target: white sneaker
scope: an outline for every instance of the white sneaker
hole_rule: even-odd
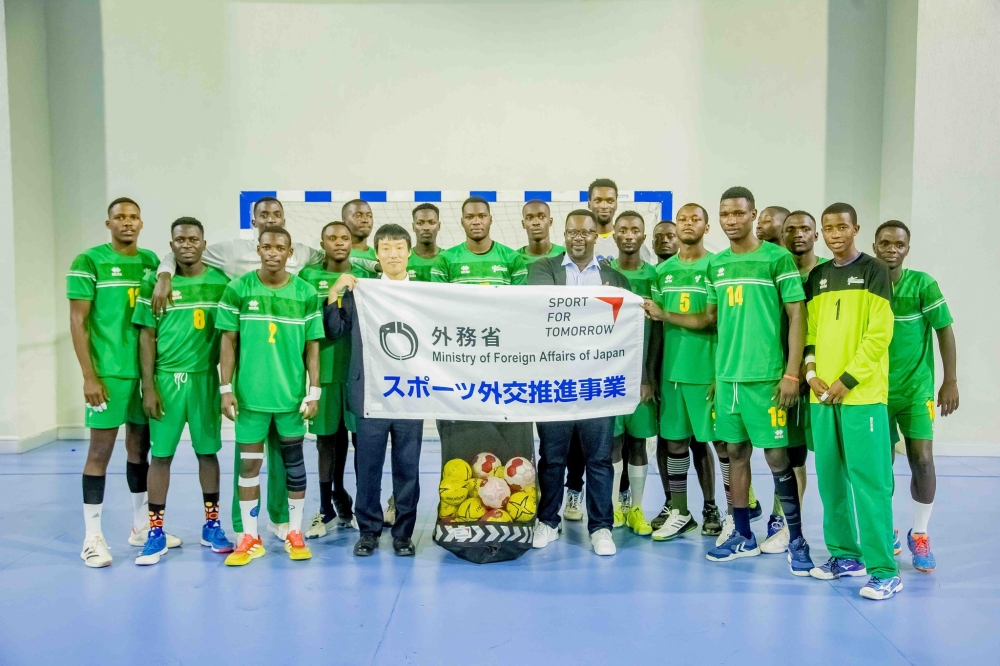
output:
[[[80,556],[88,567],[96,568],[109,567],[112,563],[112,557],[103,535],[97,535],[84,541],[82,550]]]
[[[274,535],[278,539],[284,542],[289,530],[289,523],[284,523],[278,524],[268,523],[268,531]]]
[[[146,542],[149,527],[148,522],[140,532],[136,530],[134,525],[127,543],[134,547],[143,547]],[[176,548],[182,546],[182,540],[175,536],[165,532],[167,548]]]
[[[592,545],[596,554],[602,556],[610,556],[616,554],[616,547],[610,529],[603,528],[594,532],[591,536]]]
[[[566,494],[566,498],[563,516],[566,520],[573,521],[578,521],[582,520],[584,515],[582,511],[582,493],[567,489]]]
[[[790,534],[787,525],[782,521],[781,528],[763,541],[760,546],[761,553],[778,554],[785,552],[788,547],[790,539]]]
[[[305,537],[309,539],[319,538],[325,536],[327,533],[326,525],[323,520],[323,513],[317,513],[313,518],[309,528],[305,533]]]
[[[667,541],[678,537],[697,528],[697,523],[690,513],[682,514],[676,509],[672,509],[664,524],[652,534],[652,539],[658,541]]]
[[[559,540],[559,532],[557,528],[551,527],[540,521],[536,525],[534,531],[532,547],[540,549],[545,547],[551,542]]]
[[[727,513],[723,522],[722,530],[716,541],[716,547],[720,546],[728,540],[735,530],[734,520],[731,514]]]

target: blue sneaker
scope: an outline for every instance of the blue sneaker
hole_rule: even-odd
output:
[[[229,553],[234,551],[234,544],[228,540],[222,527],[219,520],[205,522],[202,531],[201,545],[211,548],[213,552],[220,553]]]
[[[147,538],[140,555],[136,557],[135,563],[140,566],[153,565],[158,563],[161,555],[167,554],[168,550],[166,536],[160,528],[150,529]]]
[[[721,545],[714,548],[708,552],[706,556],[708,560],[712,561],[721,562],[729,561],[740,558],[760,555],[760,550],[757,544],[755,536],[752,533],[749,539],[745,538],[738,532],[734,531],[730,538]]]
[[[894,530],[893,551],[894,555],[899,555],[902,550],[902,545],[899,536],[898,530]]]
[[[809,575],[820,580],[829,580],[838,579],[842,577],[851,577],[867,575],[866,567],[859,560],[830,557],[824,564],[819,567],[815,567],[809,571]]]
[[[762,515],[762,509],[761,505],[759,501],[755,501],[749,508],[749,516],[750,522],[755,522],[761,519]]]
[[[930,550],[929,541],[929,536],[925,533],[913,533],[912,529],[908,532],[907,539],[907,544],[909,549],[912,554],[912,561],[913,567],[919,571],[926,573],[933,572],[936,567],[936,559]]]
[[[872,576],[868,582],[860,591],[861,596],[867,599],[876,600],[884,600],[889,598],[903,589],[903,585],[900,577],[896,576],[884,579]]]
[[[811,571],[814,567],[810,554],[810,548],[804,537],[799,537],[788,544],[787,550],[791,573],[796,576],[803,577],[809,577]]]

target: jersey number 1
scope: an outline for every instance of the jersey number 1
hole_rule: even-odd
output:
[[[771,419],[771,426],[775,427],[779,426],[784,427],[787,422],[787,412],[783,409],[772,406],[768,411]]]
[[[136,299],[139,293],[139,288],[129,288],[127,291],[129,298],[130,304],[130,308],[135,308]]]
[[[728,304],[731,306],[742,305],[743,303],[743,285],[738,285],[732,286],[727,287]]]
[[[269,332],[269,338],[268,343],[276,344],[275,336],[277,332],[277,327],[275,323],[271,322],[268,326]]]

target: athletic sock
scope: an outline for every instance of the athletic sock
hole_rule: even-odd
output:
[[[289,515],[289,531],[301,531],[303,520],[305,498],[295,499],[288,497]]]
[[[258,529],[258,498],[251,500],[239,500],[240,512],[244,530],[244,533],[249,535],[256,539],[259,538]]]
[[[670,506],[672,510],[677,510],[683,515],[689,515],[687,492],[687,480],[690,463],[690,452],[686,450],[683,454],[668,453],[668,468],[670,491],[671,495]]]
[[[620,482],[623,471],[624,465],[623,461],[619,461],[612,464],[613,470],[612,499],[614,510],[619,510],[621,506],[619,490]]]
[[[219,505],[220,493],[216,492],[217,493],[203,493],[203,498],[206,522],[213,522],[219,520]]]
[[[147,500],[147,495],[144,491],[140,493],[132,493],[131,495],[133,510],[133,526],[136,532],[145,531],[147,528],[149,506]]]
[[[922,533],[926,534],[933,507],[933,502],[926,504],[918,502],[914,499],[913,503],[914,509],[914,518],[912,531],[915,533]]]
[[[320,499],[320,511],[323,516],[324,522],[328,522],[334,518],[336,514],[332,503],[333,485],[333,481],[319,481]]]
[[[345,493],[344,482],[344,476],[347,458],[349,451],[349,444],[346,430],[336,436],[334,447],[334,459],[333,478],[332,482],[334,491],[338,493]]]
[[[87,539],[102,535],[102,519],[103,503],[95,504],[83,503],[83,511],[85,522],[85,528],[86,532],[85,537]]]
[[[148,512],[149,528],[149,532],[150,536],[159,536],[163,531],[163,523],[165,512],[165,504],[154,504],[150,503]]]
[[[779,515],[783,515],[783,508],[777,492],[777,488],[776,488],[773,500],[772,511],[772,515],[778,516]]]
[[[750,526],[749,511],[749,507],[733,507],[733,516],[735,528],[737,532],[747,539],[751,538],[752,534]]]
[[[83,474],[82,479],[83,509],[87,539],[103,534],[101,524],[106,477]]]
[[[733,512],[732,499],[730,485],[730,461],[728,457],[719,456],[719,460],[727,505],[727,511]]]
[[[126,462],[126,477],[132,497],[133,515],[133,527],[136,532],[147,530],[148,513],[147,488],[148,463],[136,463]]]
[[[645,483],[648,471],[648,465],[634,465],[628,464],[628,477],[630,482],[631,492],[631,504],[633,507],[637,506],[641,508],[642,504]]]
[[[802,536],[800,508],[798,496],[797,483],[793,470],[790,466],[781,471],[772,473],[775,487],[775,496],[780,502],[788,529],[790,542]]]

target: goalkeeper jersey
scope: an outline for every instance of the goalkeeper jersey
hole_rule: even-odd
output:
[[[133,256],[118,254],[109,243],[88,249],[74,258],[66,278],[68,299],[93,301],[87,323],[92,363],[97,377],[139,378],[138,349],[138,332],[131,322],[140,292],[141,280],[158,265],[158,258],[153,252],[140,248]]]
[[[953,323],[952,315],[937,283],[931,276],[923,272],[904,269],[900,279],[892,288],[892,307],[894,319],[894,329],[889,351],[889,402],[894,403],[933,400],[935,386],[934,371],[934,348],[932,331],[944,328]]]
[[[442,252],[442,265],[431,269],[432,282],[444,282],[464,284],[497,285],[524,285],[527,281],[527,266],[519,254],[514,250],[493,240],[490,250],[482,254],[476,254],[468,250],[464,242]]]
[[[349,336],[343,336],[334,341],[324,338],[320,341],[320,384],[343,383],[347,381],[351,349],[351,341]],[[316,289],[321,306],[326,302],[330,289],[343,273],[326,271],[322,267],[305,267],[299,276]]]

